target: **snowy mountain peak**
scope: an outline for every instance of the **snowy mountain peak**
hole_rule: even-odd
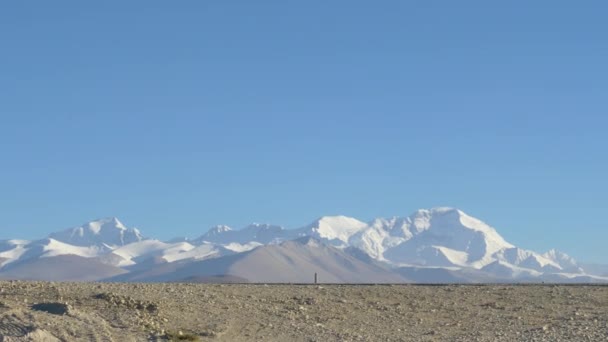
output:
[[[332,228],[336,230],[357,230],[367,226],[367,224],[354,218],[340,215],[336,216],[325,216],[321,217],[313,222],[310,226],[317,228]]]
[[[397,264],[450,266],[480,268],[494,261],[494,254],[500,251],[514,247],[500,236],[494,228],[458,209],[446,207],[428,209],[420,209],[406,219],[380,220],[374,221],[372,226],[374,230],[354,241],[357,247],[380,259],[384,259]]]
[[[354,218],[343,216],[325,216],[318,219],[308,226],[301,229],[302,235],[310,235],[317,238],[328,241],[335,245],[346,245],[351,237],[358,232],[364,229],[368,226],[367,224]]]
[[[111,217],[109,218],[100,219],[93,221],[89,222],[83,225],[81,231],[86,229],[95,234],[100,234],[102,231],[107,230],[115,229],[123,231],[128,229],[115,217]],[[80,233],[83,234],[85,233]]]
[[[213,227],[207,232],[207,235],[213,235],[225,233],[233,230],[232,228],[226,225],[217,225]]]
[[[410,215],[410,217],[428,217],[446,215],[452,215],[452,217],[458,217],[462,215],[466,215],[464,212],[458,209],[450,207],[436,207],[429,209],[421,209],[417,210],[414,214]]]
[[[456,208],[450,207],[435,207],[428,210],[425,210],[433,214],[456,214],[460,215],[464,214],[462,211]]]
[[[574,273],[579,273],[583,270],[576,260],[567,254],[554,249],[551,250],[543,254],[542,256],[554,262],[560,266],[563,271]]]
[[[226,225],[216,225],[211,228],[205,233],[201,236],[192,241],[196,244],[204,242],[215,242],[220,241],[228,243],[232,241],[231,237],[236,232],[232,228]]]
[[[58,241],[71,244],[77,246],[120,246],[134,242],[140,241],[144,239],[140,231],[133,228],[128,228],[115,217],[96,220],[86,223],[79,227],[76,227],[50,234],[49,237]]]
[[[547,258],[556,260],[559,259],[573,259],[567,254],[562,252],[555,249],[552,249],[542,255]]]
[[[412,220],[429,220],[435,218],[442,218],[448,220],[459,221],[464,218],[467,219],[471,217],[461,210],[455,208],[449,207],[436,207],[429,209],[422,209],[418,210],[413,214],[409,216]]]
[[[260,244],[265,244],[279,242],[285,240],[287,237],[286,229],[281,226],[268,224],[253,223],[239,230],[234,230],[227,226],[216,226],[211,229],[200,237],[194,240],[195,243],[206,242],[225,244],[229,244],[233,243],[246,245],[247,244],[253,242]]]
[[[484,222],[467,214],[461,210],[447,207],[438,207],[440,208],[426,209],[419,210],[410,217],[415,227],[419,231],[425,230],[434,225],[439,225],[447,227],[470,229],[471,230],[480,232],[489,236],[499,244],[504,245],[504,247],[514,247],[508,243],[499,235],[495,229]]]

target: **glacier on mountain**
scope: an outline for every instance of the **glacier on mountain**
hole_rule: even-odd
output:
[[[608,281],[608,278],[590,275],[571,257],[554,249],[543,254],[519,248],[508,242],[491,226],[457,209],[451,208],[420,209],[408,217],[377,218],[368,223],[345,216],[324,216],[299,229],[287,229],[281,226],[268,224],[252,224],[240,230],[236,230],[224,225],[215,226],[196,239],[180,238],[165,242],[146,238],[136,229],[125,227],[116,217],[93,221],[81,226],[50,234],[47,238],[33,241],[17,240],[0,240],[0,273],[25,261],[64,255],[73,255],[97,260],[109,265],[126,269],[140,269],[166,263],[181,263],[212,258],[219,258],[250,251],[261,246],[278,244],[291,240],[308,237],[355,255],[358,259],[381,264],[390,269],[416,277],[424,275],[438,279],[470,279],[480,281],[556,281],[565,280]]]

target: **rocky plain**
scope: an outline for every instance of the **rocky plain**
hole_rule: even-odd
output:
[[[262,284],[114,283],[80,283],[0,281],[0,341],[304,341],[608,341],[608,287],[599,285],[356,285],[319,284],[315,285]]]

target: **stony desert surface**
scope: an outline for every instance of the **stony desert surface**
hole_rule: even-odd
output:
[[[154,284],[122,283],[62,283],[6,281],[0,283],[0,341],[322,341],[608,341],[608,286],[553,285],[325,285],[201,284],[158,283]]]

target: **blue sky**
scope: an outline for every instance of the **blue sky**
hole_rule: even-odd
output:
[[[608,138],[606,134],[608,106],[608,6],[602,1],[512,1],[504,2],[474,1],[245,1],[105,1],[101,3],[74,1],[34,2],[17,1],[0,3],[0,237],[35,238],[100,217],[114,216],[154,237],[198,236],[216,223],[240,227],[250,222],[272,222],[296,229],[323,215],[342,214],[366,220],[381,216],[408,215],[417,209],[438,206],[456,206],[496,227],[505,238],[518,246],[543,251],[554,246],[582,260],[608,263],[605,250],[608,239]]]

